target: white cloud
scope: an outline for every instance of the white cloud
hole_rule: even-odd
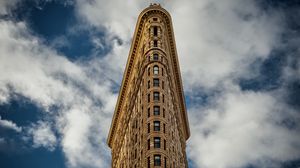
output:
[[[29,129],[29,134],[31,134],[33,138],[33,147],[37,148],[42,146],[52,151],[54,150],[57,144],[57,139],[54,133],[51,128],[51,124],[49,123],[40,121]]]
[[[192,132],[192,136],[189,142],[189,151],[193,160],[199,167],[208,168],[214,167],[215,168],[240,167],[250,164],[257,164],[261,167],[269,167],[263,163],[268,160],[280,162],[296,159],[300,156],[300,128],[298,127],[291,129],[281,124],[284,119],[294,120],[295,123],[300,120],[300,115],[285,105],[281,100],[277,100],[275,96],[270,93],[246,91],[242,91],[237,88],[227,90],[215,99],[213,103],[205,107],[193,107],[190,111],[190,116]]]
[[[5,120],[1,119],[1,115],[0,117],[0,127],[3,127],[7,129],[11,129],[16,131],[17,132],[21,132],[22,131],[22,127],[19,127],[15,124],[17,123],[11,122],[13,121]]]
[[[103,162],[109,157],[109,153],[105,144],[114,104],[116,97],[111,90],[111,83],[108,77],[113,76],[100,69],[93,71],[89,66],[94,63],[94,67],[98,67],[93,60],[83,63],[75,63],[70,61],[42,43],[39,39],[30,34],[25,23],[22,22],[0,21],[0,85],[1,103],[8,103],[12,95],[16,94],[24,96],[37,105],[46,112],[44,120],[39,123],[34,124],[28,131],[32,137],[35,147],[45,147],[52,151],[59,142],[66,156],[69,167],[80,167],[84,166],[93,167],[107,167],[108,162]],[[58,137],[57,139],[53,132],[57,132]],[[94,145],[99,143],[103,144]]]
[[[295,159],[299,154],[299,148],[293,147],[299,145],[299,127],[291,130],[278,124],[284,117],[299,119],[298,115],[288,106],[281,102],[274,92],[260,92],[242,91],[233,81],[240,77],[251,77],[257,74],[257,70],[248,67],[258,59],[265,60],[276,45],[281,30],[280,19],[276,13],[268,13],[261,11],[253,1],[236,1],[230,0],[222,1],[210,0],[198,1],[162,1],[162,3],[172,15],[181,68],[183,75],[185,88],[188,94],[201,88],[210,96],[213,89],[219,91],[217,95],[210,98],[207,105],[196,104],[190,105],[189,110],[191,133],[188,154],[198,167],[215,168],[222,168],[241,167],[249,163],[258,164],[263,167],[266,159],[272,159],[277,162]],[[11,95],[16,93],[25,96],[45,110],[49,118],[32,128],[32,133],[35,144],[53,149],[59,143],[65,153],[69,167],[109,167],[110,152],[105,143],[117,95],[112,93],[112,81],[120,84],[130,45],[138,13],[145,7],[149,5],[145,2],[135,1],[122,1],[118,0],[106,1],[101,0],[85,1],[78,0],[76,4],[76,11],[81,18],[89,24],[102,30],[106,30],[105,42],[111,44],[113,48],[105,57],[83,62],[72,62],[57,53],[52,49],[42,44],[39,39],[29,34],[26,24],[22,22],[16,23],[8,21],[0,21],[0,103],[9,103]],[[57,112],[50,110],[52,106],[59,107]],[[95,45],[102,46],[98,41],[94,41]],[[287,72],[293,71],[287,67]],[[57,132],[58,138],[52,132]]]
[[[272,48],[276,45],[281,27],[278,22],[278,18],[276,13],[269,14],[260,10],[257,6],[254,1],[228,0],[222,2],[214,0],[206,0],[202,1],[195,1],[188,3],[182,1],[178,1],[170,5],[172,15],[178,50],[186,90],[199,87],[214,88],[224,80],[244,76],[254,75],[255,71],[253,69],[249,70],[249,66],[258,58],[263,59],[267,58]]]

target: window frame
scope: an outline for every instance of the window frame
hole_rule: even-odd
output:
[[[161,166],[161,155],[156,155],[158,154],[154,155],[154,166]]]
[[[159,87],[160,86],[160,82],[159,78],[153,78],[153,87]]]
[[[158,65],[154,65],[153,68],[153,74],[155,75],[159,75],[159,66]]]
[[[155,116],[159,116],[160,114],[160,106],[153,106],[153,115]]]
[[[160,131],[160,121],[153,121],[153,130],[156,131]]]
[[[154,137],[153,140],[154,144],[154,148],[161,148],[161,138],[159,137]]]
[[[153,100],[155,101],[159,101],[160,99],[160,92],[153,92]]]
[[[153,56],[153,60],[157,60],[155,61],[159,60],[159,55],[156,53],[154,53]]]

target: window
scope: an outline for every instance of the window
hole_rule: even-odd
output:
[[[158,75],[159,73],[159,68],[156,64],[153,68],[153,73],[154,75]]]
[[[161,141],[160,137],[154,137],[154,148],[160,148],[161,145],[160,141],[161,143],[160,139]]]
[[[158,54],[153,54],[153,60],[158,60],[159,58]]]
[[[165,109],[163,107],[163,116],[165,119]]]
[[[148,69],[148,76],[150,76],[150,66]]]
[[[153,81],[153,86],[155,87],[159,87],[159,83],[160,83],[158,78],[154,78]]]
[[[167,168],[167,160],[165,156],[164,159],[164,167]]]
[[[166,140],[164,140],[164,150],[166,150]]]
[[[150,168],[150,157],[148,157],[147,160],[147,167]]]
[[[164,69],[162,67],[162,76],[164,76]]]
[[[157,21],[157,18],[153,18],[153,21]]]
[[[148,87],[149,90],[150,86],[150,79],[148,82],[147,88]]]
[[[148,123],[148,133],[150,133],[150,123]]]
[[[159,92],[153,92],[153,99],[157,101],[159,101]]]
[[[154,166],[161,166],[161,155],[154,155]]]
[[[154,106],[153,110],[154,108],[154,113],[152,114],[156,115],[160,115],[160,107],[158,106]]]
[[[165,129],[166,125],[164,123],[163,125],[163,131],[165,134]]]
[[[164,102],[164,94],[163,96],[163,104]]]
[[[149,138],[147,144],[148,142],[148,150],[150,150],[150,140]]]
[[[158,44],[157,40],[154,40],[154,47],[157,47],[157,43]]]
[[[162,89],[164,89],[164,81],[162,81]]]
[[[157,26],[154,26],[154,36],[157,36],[158,32],[158,30]]]
[[[154,131],[160,131],[160,121],[154,121]]]
[[[148,94],[148,104],[150,101],[150,94]]]
[[[148,119],[150,116],[150,108],[148,108]]]

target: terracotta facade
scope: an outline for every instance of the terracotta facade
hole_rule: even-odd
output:
[[[182,83],[177,55],[175,42],[171,18],[169,13],[158,4],[152,4],[141,12],[138,19],[121,87],[110,130],[107,142],[112,151],[112,168],[153,168],[157,167],[172,168],[183,168],[188,167],[186,155],[186,141],[189,137],[190,133],[186,111]]]

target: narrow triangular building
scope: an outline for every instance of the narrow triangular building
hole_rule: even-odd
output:
[[[114,113],[110,130],[107,141],[108,146],[112,149],[112,168],[156,168],[160,167],[167,168],[186,168],[188,165],[186,154],[186,141],[190,135],[189,125],[186,110],[182,83],[172,23],[170,14],[158,4],[152,4],[142,11],[138,18],[132,43],[117,102]]]

